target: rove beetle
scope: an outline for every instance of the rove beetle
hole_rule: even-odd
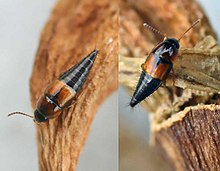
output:
[[[175,38],[170,38],[166,37],[166,34],[164,34],[152,27],[145,23],[144,22],[144,26],[148,28],[150,30],[164,36],[164,40],[157,45],[157,46],[153,48],[147,57],[146,61],[141,65],[142,69],[142,73],[141,74],[137,85],[134,93],[130,102],[130,106],[133,107],[150,95],[159,88],[164,80],[166,79],[170,72],[173,67],[173,63],[178,54],[179,46],[180,48],[179,42],[185,34],[197,24],[199,23],[200,19],[199,19],[190,26],[182,35],[178,40]]]
[[[34,116],[29,115],[22,112],[14,112],[9,114],[8,116],[10,116],[16,114],[24,115],[33,118],[36,123],[44,122],[48,121],[48,119],[54,118],[60,115],[64,109],[70,107],[74,102],[79,94],[80,91],[92,67],[98,53],[98,50],[94,50],[86,57],[79,63],[72,67],[68,70],[62,74],[53,82],[47,87],[44,93],[45,94],[42,94],[37,103],[37,107],[34,113]]]

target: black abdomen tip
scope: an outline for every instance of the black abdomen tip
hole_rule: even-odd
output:
[[[157,90],[160,85],[162,81],[158,79],[156,79],[146,73],[142,71],[142,72],[137,85],[134,93],[130,102],[130,106],[133,107],[139,103],[154,92],[156,90]]]
[[[96,57],[99,51],[96,49],[92,51],[89,55],[91,60],[92,60],[93,62]]]
[[[135,106],[140,102],[138,101],[133,97],[132,98],[129,104],[131,108],[132,107],[133,108]]]

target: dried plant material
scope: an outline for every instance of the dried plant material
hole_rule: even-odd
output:
[[[191,31],[181,40],[180,45],[182,47],[188,47],[185,51],[190,51],[189,48],[195,46],[200,41],[204,40],[200,47],[207,46],[207,49],[210,49],[208,42],[212,40],[212,47],[216,45],[215,35],[211,28],[207,19],[202,10],[196,2],[186,1],[184,3],[181,1],[170,2],[166,1],[155,3],[148,2],[144,0],[140,1],[121,1],[120,24],[121,22],[120,32],[120,43],[121,41],[120,52],[123,50],[120,56],[119,75],[119,82],[129,89],[129,92],[133,92],[139,77],[141,69],[140,65],[143,63],[146,57],[142,52],[148,53],[158,42],[162,41],[161,35],[159,37],[148,30],[144,29],[142,24],[146,22],[169,36],[178,38],[193,22],[199,18],[201,19],[200,24]],[[193,91],[198,94],[208,94],[202,91],[206,89],[209,95],[220,91],[216,89],[218,80],[214,79],[208,75],[191,72],[192,75],[196,83],[196,85],[191,84],[191,78],[185,79],[183,74],[179,79],[176,73],[182,73],[177,72],[178,66],[174,66],[174,73],[169,74],[173,77],[169,77],[164,84],[168,86],[172,86],[172,88],[159,88],[159,90],[151,95],[149,99],[142,103],[150,112],[155,113],[163,117],[156,117],[158,121],[160,121],[174,113],[180,110],[189,99],[193,98]],[[201,81],[208,78],[213,84],[205,87],[200,85]],[[179,56],[176,60],[175,65],[179,63],[179,60],[185,60],[181,57],[182,51],[180,50]],[[173,88],[173,84],[183,88],[191,88],[184,90],[177,88]],[[143,44],[139,45],[136,44],[132,46],[133,42],[138,42],[139,39]],[[193,10],[192,15],[187,15],[191,10]],[[197,79],[198,74],[203,78]],[[208,37],[210,35],[214,36],[214,39]],[[131,26],[128,30],[126,26],[127,25]],[[134,37],[131,33],[137,33]],[[170,11],[164,8],[165,5]],[[159,108],[157,103],[161,104]],[[214,48],[210,52],[215,49],[217,52],[218,50]],[[186,73],[190,70],[186,69]],[[200,49],[193,49],[194,50],[202,50]],[[208,83],[202,83],[207,85]],[[154,15],[156,12],[157,16]],[[180,66],[182,70],[182,66]],[[148,45],[150,46],[143,46]],[[197,90],[190,90],[195,89]]]
[[[79,157],[81,151],[89,132],[92,121],[99,106],[108,95],[117,88],[118,42],[118,5],[117,0],[110,1],[104,0],[97,1],[87,0],[78,1],[74,0],[60,0],[54,9],[47,24],[42,33],[41,39],[34,66],[30,83],[31,87],[32,106],[35,108],[37,99],[47,86],[50,83],[58,76],[72,66],[80,61],[92,51],[96,48],[100,51],[98,55],[87,80],[83,88],[81,95],[73,106],[65,110],[58,118],[52,119],[46,124],[37,125],[37,133],[39,160],[39,167],[41,171],[50,170],[59,170],[72,171],[76,169],[77,164]]]
[[[219,124],[220,120],[220,105],[201,105],[194,107],[188,107],[184,110],[174,115],[170,118],[162,123],[163,124],[154,125],[153,129],[155,134],[155,145],[157,146],[161,153],[166,153],[167,160],[173,168],[172,170],[184,171],[189,170],[211,170],[215,171],[220,170],[220,161],[219,148],[220,138],[219,140],[220,128]]]
[[[158,0],[156,4],[155,1],[139,0],[121,0],[120,5],[120,54],[124,56],[137,57],[144,56],[146,52],[149,52],[155,45],[163,40],[163,37],[159,36],[143,27],[143,23],[147,23],[152,26],[164,33],[169,37],[174,37],[179,38],[185,30],[187,28],[194,22],[198,19],[202,19],[201,20],[200,24],[187,34],[181,41],[181,47],[193,47],[197,43],[208,35],[210,35],[216,38],[215,34],[212,29],[203,11],[197,2],[189,0],[184,1],[180,0],[173,1],[163,0]]]
[[[191,48],[187,48],[181,49],[177,58],[174,65],[174,72],[170,74],[170,75],[165,82],[165,86],[176,86],[185,89],[192,89],[210,92],[211,93],[220,93],[220,81],[219,77],[220,73],[220,46],[217,45],[217,43],[213,37],[207,36],[203,41],[198,43],[198,46]],[[144,63],[146,57],[127,57],[121,56],[120,59],[119,64],[120,78],[119,76],[120,83],[131,89],[135,87],[131,82],[139,77],[141,68],[141,64]],[[209,49],[210,45],[213,48]]]
[[[220,47],[212,36],[207,36],[204,40],[198,43],[198,45],[193,48],[185,48],[180,50],[179,55],[176,60],[174,66],[173,71],[164,83],[162,88],[161,88],[151,96],[149,102],[147,103],[150,109],[153,105],[155,115],[163,113],[165,118],[173,113],[178,112],[182,106],[194,96],[205,96],[202,100],[202,97],[199,102],[204,103],[208,101],[208,97],[212,98],[215,93],[220,94],[220,77],[219,79],[220,71]],[[131,91],[135,88],[136,83],[140,74],[141,64],[144,63],[146,56],[145,58],[133,57],[125,57],[121,56],[119,64],[119,77],[120,83],[124,85]],[[171,100],[169,93],[163,87],[167,86],[171,87],[175,86],[182,89],[177,91],[181,91],[181,96],[174,95]],[[165,105],[156,107],[160,99],[160,104],[165,101]],[[163,97],[159,96],[163,93]],[[152,100],[156,98],[156,101]],[[155,102],[157,104],[152,104]]]
[[[220,81],[219,77],[220,73],[220,47],[216,41],[216,37],[202,9],[196,1],[188,0],[184,1],[180,0],[175,1],[159,0],[157,2],[144,0],[137,1],[131,0],[128,1],[124,0],[121,4],[127,7],[122,9],[120,19],[122,27],[120,31],[121,38],[120,39],[122,47],[120,47],[119,78],[121,84],[132,94],[140,75],[141,69],[141,65],[145,60],[146,56],[154,46],[163,40],[161,36],[146,31],[140,23],[146,23],[166,34],[169,37],[179,38],[186,28],[199,18],[201,19],[201,23],[188,33],[180,42],[181,49],[174,65],[174,70],[162,86],[142,103],[143,107],[151,113],[152,140],[155,140],[155,146],[166,161],[170,163],[170,170],[219,170],[220,166],[218,151],[219,151],[218,143],[220,140],[218,136],[219,128],[219,105],[205,105],[208,104],[220,104]],[[137,33],[135,39],[131,33]],[[140,46],[138,45],[137,40],[142,41]],[[128,31],[127,25],[131,26]],[[129,12],[123,11],[125,9]]]

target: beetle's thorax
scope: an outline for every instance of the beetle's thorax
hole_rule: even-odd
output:
[[[53,101],[52,101],[50,97],[49,97],[45,94],[43,94],[39,99],[37,103],[37,107],[35,111],[35,120],[38,122],[44,122],[47,120],[44,121],[44,118],[48,119],[53,118],[61,114],[62,110],[60,106]],[[37,119],[38,116],[39,120],[39,121]]]
[[[176,56],[177,56],[179,47],[179,42],[174,38],[168,38],[162,42],[155,51],[154,53],[157,55],[158,55],[163,58],[165,58],[171,61],[173,61]]]

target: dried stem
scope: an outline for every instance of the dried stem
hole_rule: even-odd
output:
[[[108,95],[117,88],[117,84],[118,34],[118,5],[116,0],[111,1],[105,0],[96,1],[88,0],[76,1],[78,0],[60,0],[55,7],[49,20],[42,33],[40,44],[36,57],[30,83],[31,89],[32,105],[35,109],[37,100],[46,87],[58,76],[63,72],[72,66],[77,63],[93,50],[97,48],[100,52],[93,66],[88,79],[85,84],[82,95],[77,99],[76,103],[65,111],[57,118],[49,120],[49,123],[37,125],[37,133],[39,160],[39,166],[41,171],[50,170],[59,170],[72,171],[76,169],[77,164],[79,157],[81,151],[89,132],[93,118],[99,106]]]
[[[158,42],[162,41],[161,35],[157,37],[152,33],[143,29],[142,24],[146,22],[155,28],[166,34],[169,37],[174,37],[178,38],[194,21],[200,18],[202,22],[185,35],[180,43],[181,47],[180,51],[174,66],[174,71],[165,82],[163,87],[160,88],[144,102],[141,104],[152,114],[151,126],[152,140],[154,140],[154,144],[162,155],[169,161],[171,170],[219,170],[220,166],[219,151],[219,144],[220,138],[218,135],[220,131],[219,124],[220,120],[218,116],[220,114],[218,105],[206,105],[209,104],[220,104],[220,47],[217,43],[215,35],[203,11],[196,1],[188,0],[184,1],[180,0],[175,1],[159,0],[157,2],[144,0],[137,1],[131,0],[127,1],[121,1],[120,22],[121,23],[120,32],[120,39],[121,43],[120,52],[119,79],[121,84],[127,88],[131,94],[136,86],[141,69],[141,65],[144,61],[146,57],[145,53],[150,51]]]

